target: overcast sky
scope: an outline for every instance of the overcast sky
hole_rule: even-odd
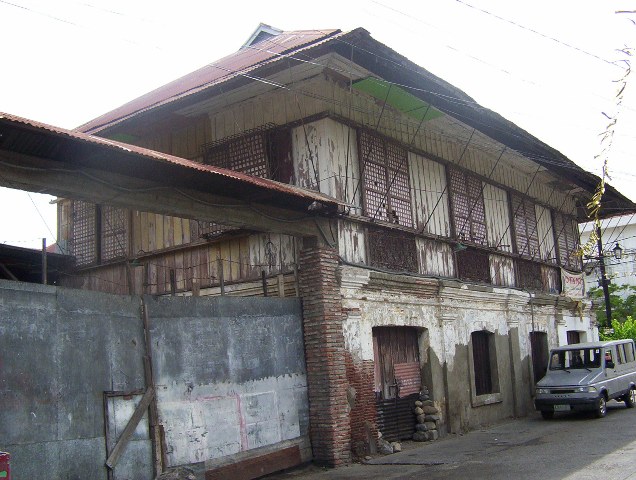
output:
[[[617,51],[626,46],[636,47],[636,14],[616,14],[616,10],[634,10],[634,1],[496,0],[343,1],[297,2],[240,2],[133,0],[0,0],[0,24],[3,35],[3,70],[0,76],[0,111],[71,129],[152,89],[237,50],[261,22],[286,30],[364,27],[372,36],[458,88],[560,151],[587,170],[600,174],[600,136],[609,122],[604,114],[618,117],[610,158],[611,184],[636,201],[634,157],[636,150],[636,72],[629,81],[621,109],[616,108],[617,82],[625,73],[615,62],[629,58]],[[43,236],[53,243],[57,216],[48,196],[1,189],[2,202],[0,242],[39,248]]]

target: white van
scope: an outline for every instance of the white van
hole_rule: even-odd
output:
[[[547,373],[536,385],[534,405],[546,420],[552,418],[555,412],[568,412],[574,410],[594,410],[596,417],[604,417],[607,412],[606,402],[611,399],[624,401],[627,407],[632,408],[636,405],[636,349],[633,340],[617,340],[615,341],[584,343],[567,345],[551,350]]]

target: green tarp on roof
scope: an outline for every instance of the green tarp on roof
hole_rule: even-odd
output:
[[[441,116],[444,114],[437,110],[417,97],[400,87],[376,78],[370,77],[353,83],[353,88],[366,93],[384,102],[386,100],[387,104],[419,121],[427,121]]]

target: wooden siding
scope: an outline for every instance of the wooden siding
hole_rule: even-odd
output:
[[[420,238],[416,238],[416,245],[418,257],[419,273],[426,275],[445,277],[455,277],[455,268],[452,247],[448,244],[442,242]]]
[[[575,207],[575,199],[538,180],[531,182],[533,176],[532,165],[519,154],[508,149],[498,162],[502,147],[476,131],[463,157],[462,153],[471,133],[471,129],[457,121],[444,116],[425,122],[420,127],[419,122],[389,107],[383,109],[381,103],[359,91],[350,92],[348,85],[337,79],[322,75],[310,79],[296,81],[292,90],[272,88],[264,84],[256,89],[252,88],[248,99],[241,100],[240,95],[247,96],[246,92],[231,92],[221,98],[213,99],[205,103],[207,115],[200,115],[192,119],[192,124],[177,131],[152,134],[152,139],[144,139],[143,146],[178,155],[183,153],[186,158],[196,158],[199,154],[198,149],[201,144],[235,135],[268,123],[283,125],[323,112],[329,112],[373,128],[377,125],[380,132],[415,148],[471,170],[519,192],[523,192],[543,203],[554,207],[563,205],[563,209],[569,211]],[[273,77],[276,81],[289,82],[289,73]],[[524,166],[523,175],[518,168],[519,158]],[[199,114],[204,107],[198,107]]]
[[[516,285],[515,278],[515,272],[514,261],[512,258],[499,255],[489,254],[490,273],[490,277],[493,285],[502,286],[513,287]]]
[[[411,194],[416,231],[448,237],[450,236],[449,211],[447,184],[445,167],[440,163],[429,160],[420,155],[409,152],[409,165],[411,180]]]
[[[510,223],[510,212],[507,192],[504,190],[488,183],[484,183],[484,198],[486,222],[488,241],[489,246],[501,251],[512,252],[512,243]]]
[[[292,129],[292,147],[296,185],[308,188],[316,189],[316,182],[320,185],[320,191],[350,205],[353,213],[361,214],[361,192],[356,130],[339,122],[326,118],[321,120],[302,125]]]
[[[340,220],[338,223],[339,251],[339,255],[347,262],[366,265],[366,238],[365,227],[359,223]]]
[[[552,224],[552,219],[550,210],[540,205],[535,205],[537,224],[537,228],[539,243],[539,247],[540,261],[556,262],[554,238],[554,232]]]
[[[561,277],[559,268],[552,267],[545,265],[541,265],[541,271],[543,287],[543,290],[549,293],[554,294],[559,294],[561,291]]]

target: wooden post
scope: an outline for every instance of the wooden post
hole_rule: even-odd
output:
[[[193,278],[192,281],[192,296],[198,297],[199,295],[200,297],[200,286],[199,281],[197,278]]]
[[[169,273],[170,281],[171,296],[175,296],[176,294],[176,280],[175,269],[170,269]]]
[[[295,262],[293,266],[294,270],[294,277],[295,289],[296,297],[300,297],[299,286],[298,267],[298,266]]]
[[[263,269],[261,275],[262,281],[262,285],[264,296],[267,297],[268,295],[267,287],[266,274],[264,270]]]
[[[223,268],[223,260],[220,258],[217,259],[217,264],[218,274],[220,285],[220,289],[221,295],[225,295],[224,275]]]
[[[279,297],[285,297],[285,287],[284,274],[280,273],[277,278],[278,278],[278,289]]]
[[[153,456],[154,474],[157,476],[162,473],[166,462],[165,454],[166,450],[163,445],[161,437],[161,425],[159,425],[156,394],[154,395],[149,405],[149,418],[151,441]],[[142,303],[142,316],[144,331],[145,349],[144,364],[144,368],[146,391],[151,389],[154,390],[154,379],[152,367],[152,347],[150,335],[150,321],[147,306],[142,295],[141,299]]]
[[[47,273],[47,254],[46,250],[47,246],[46,238],[42,238],[42,284],[47,285],[48,276]]]

